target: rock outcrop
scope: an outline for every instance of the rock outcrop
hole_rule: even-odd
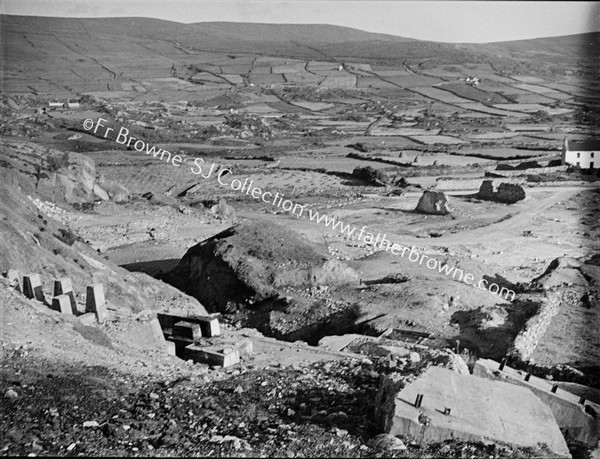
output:
[[[334,286],[346,284],[358,284],[359,276],[354,270],[337,260],[328,258],[323,250],[282,226],[255,221],[247,221],[234,226],[190,248],[173,271],[166,275],[165,280],[178,288],[195,297],[214,311],[230,312],[244,305],[256,303],[276,296],[283,287],[300,288],[323,285]]]
[[[446,215],[450,213],[447,199],[444,193],[440,192],[430,191],[425,191],[421,197],[415,210],[421,213],[436,215]]]
[[[502,183],[499,185],[497,191],[494,187],[492,180],[484,180],[477,195],[480,199],[505,203],[510,204],[515,203],[521,200],[525,199],[526,195],[524,189],[520,185],[507,183]]]

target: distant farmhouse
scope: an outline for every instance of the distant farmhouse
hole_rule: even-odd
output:
[[[578,142],[565,139],[563,144],[562,159],[562,164],[567,164],[577,166],[583,169],[589,169],[600,168],[600,140],[587,140]]]

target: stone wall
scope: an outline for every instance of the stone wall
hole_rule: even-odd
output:
[[[472,178],[464,179],[447,177],[449,178],[440,178],[436,181],[435,190],[446,191],[454,190],[458,191],[467,190],[476,190],[480,188],[483,178]],[[502,179],[504,183],[522,184],[526,184],[526,177],[517,177],[513,178]]]

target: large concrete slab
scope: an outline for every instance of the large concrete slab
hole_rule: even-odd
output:
[[[537,447],[539,443],[545,443],[553,452],[562,457],[570,457],[569,450],[550,409],[535,396],[529,389],[511,384],[493,381],[470,375],[464,375],[439,367],[430,367],[423,375],[396,394],[392,416],[386,423],[388,433],[408,437],[422,443],[439,442],[451,439],[467,441],[479,441],[486,440],[518,447]],[[418,394],[423,394],[421,406],[416,409],[415,402]],[[446,408],[450,409],[450,415],[443,414]]]
[[[526,374],[505,365],[500,371],[500,363],[487,359],[479,359],[474,366],[473,375],[519,385],[529,389],[545,404],[550,408],[559,426],[567,436],[593,447],[597,446],[600,439],[600,405],[565,390],[557,386],[553,391],[553,386],[557,383],[531,375],[525,380]]]

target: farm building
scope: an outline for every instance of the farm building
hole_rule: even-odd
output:
[[[600,168],[600,140],[587,140],[578,142],[565,139],[563,145],[562,160],[562,164],[570,164],[584,169],[588,169]]]
[[[67,101],[67,107],[70,108],[80,108],[80,103],[77,101]]]
[[[60,102],[49,102],[49,107],[52,108],[62,108],[64,107],[64,103]]]

